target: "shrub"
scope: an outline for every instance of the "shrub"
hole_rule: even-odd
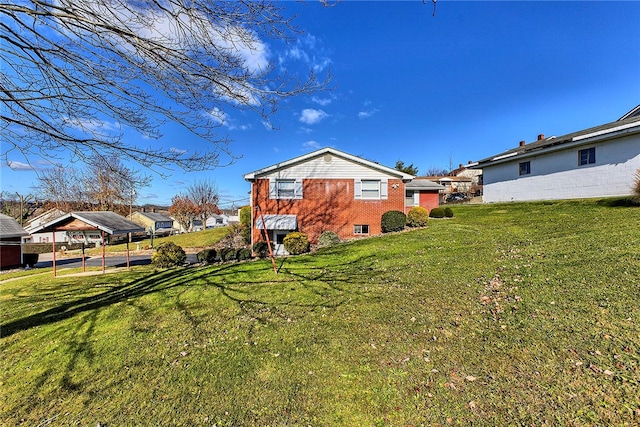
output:
[[[260,258],[265,258],[270,255],[269,254],[269,250],[268,243],[265,241],[260,241],[253,244],[253,252]]]
[[[452,218],[454,215],[453,210],[449,207],[445,207],[444,210],[444,216],[447,218]]]
[[[430,217],[435,218],[444,218],[445,214],[444,209],[441,207],[437,207],[433,209],[432,209],[429,215]]]
[[[426,226],[428,221],[429,215],[429,211],[423,207],[419,206],[413,206],[409,211],[407,215],[407,225],[410,227],[422,227]]]
[[[249,206],[245,206],[239,209],[239,221],[241,225],[250,228],[251,226],[251,207]]]
[[[303,233],[297,232],[293,232],[284,237],[283,241],[284,247],[290,255],[296,255],[304,253],[309,252],[310,248],[310,244],[307,235]]]
[[[334,245],[335,244],[340,243],[340,238],[337,233],[336,233],[332,231],[325,231],[319,236],[318,241],[318,243],[321,247]]]
[[[239,233],[241,236],[245,244],[250,244],[251,242],[251,227],[241,226],[240,229]]]
[[[38,262],[39,254],[37,253],[24,253],[23,256],[23,261],[25,265],[31,268],[33,268],[36,263]]]
[[[226,262],[235,260],[236,256],[237,250],[233,248],[224,248],[222,249],[221,249],[219,254],[222,261]]]
[[[210,264],[214,263],[216,261],[217,257],[217,251],[214,249],[205,249],[197,253],[197,257],[198,261],[203,263]]]
[[[239,248],[236,252],[236,259],[241,261],[242,260],[247,260],[252,258],[252,253],[250,249],[245,247],[241,248]]]
[[[404,229],[406,222],[406,215],[400,211],[393,210],[385,212],[382,216],[381,223],[382,232],[385,233],[389,232],[400,231]]]
[[[633,198],[634,198],[636,202],[640,203],[640,170],[639,168],[636,172],[635,179],[633,186]]]
[[[182,248],[174,243],[170,242],[161,244],[156,250],[152,257],[152,263],[155,267],[164,268],[179,266],[185,263],[186,259],[186,253]]]

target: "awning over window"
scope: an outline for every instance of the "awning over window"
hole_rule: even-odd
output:
[[[297,230],[297,219],[296,215],[264,215],[264,225],[262,220],[262,216],[258,216],[256,223],[256,229],[279,230]]]

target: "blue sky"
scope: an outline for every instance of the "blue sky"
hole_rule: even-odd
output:
[[[344,1],[333,7],[322,7],[314,0],[283,3],[289,13],[298,14],[295,24],[306,32],[291,44],[269,42],[269,58],[292,72],[312,68],[321,73],[331,71],[333,90],[287,100],[270,122],[279,130],[268,130],[257,115],[226,109],[224,129],[234,141],[229,148],[238,157],[234,164],[208,172],[186,173],[175,170],[169,178],[155,177],[152,186],[144,189],[138,203],[170,204],[171,197],[186,190],[191,183],[207,179],[216,183],[224,206],[247,204],[250,185],[243,180],[243,174],[328,146],[392,167],[398,159],[417,166],[421,174],[432,168],[447,169],[515,147],[520,140],[534,141],[538,134],[561,135],[615,120],[640,103],[640,2],[545,1],[527,2],[485,1],[470,2],[438,0],[435,18],[431,1]],[[1,191],[34,194],[38,178],[33,170],[1,165]],[[167,125],[162,139],[152,143],[189,150],[203,143],[185,131]],[[130,135],[131,141],[149,145],[140,135]],[[18,166],[24,159],[9,157]]]

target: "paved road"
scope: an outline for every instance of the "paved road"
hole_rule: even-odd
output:
[[[78,268],[82,267],[82,259],[79,257],[71,257],[56,259],[56,268]],[[105,256],[105,267],[126,267],[127,263],[126,256]],[[130,255],[130,266],[143,265],[151,264],[151,255]],[[34,268],[39,268],[52,267],[52,258],[51,254],[44,254],[39,257],[41,261],[35,264]],[[98,267],[102,266],[102,258],[99,256],[85,257],[85,265],[88,267]],[[192,263],[196,263],[197,261],[196,254],[187,254],[187,262]]]

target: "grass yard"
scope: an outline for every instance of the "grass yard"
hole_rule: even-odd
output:
[[[593,200],[568,202],[455,206],[452,220],[434,220],[424,229],[337,245],[311,255],[278,259],[279,274],[274,274],[269,261],[155,271],[150,266],[119,274],[83,277],[34,276],[0,284],[1,331],[0,422],[9,425],[81,425],[268,426],[573,425],[640,425],[640,208]]]

